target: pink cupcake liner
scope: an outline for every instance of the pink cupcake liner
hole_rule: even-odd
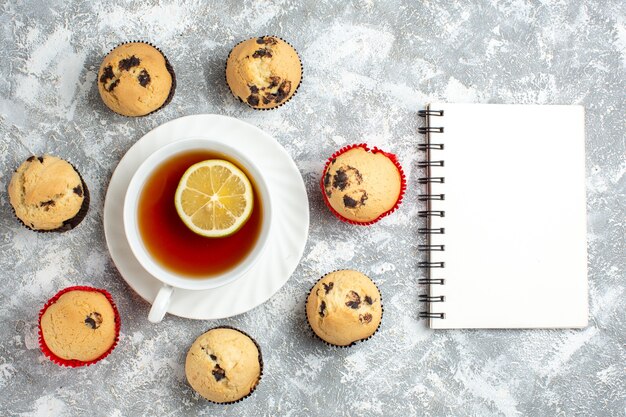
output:
[[[320,186],[325,204],[330,210],[339,220],[355,225],[367,226],[375,223],[384,217],[394,212],[401,205],[407,186],[406,177],[402,168],[395,154],[384,152],[376,147],[370,148],[366,143],[356,144],[348,145],[335,152],[327,161],[324,168],[320,181]],[[344,217],[334,209],[331,205],[325,190],[324,181],[324,177],[331,163],[338,157],[344,153],[355,148],[363,148],[364,150],[375,154],[380,153],[384,155],[394,163],[400,174],[401,178],[401,183],[400,192],[396,202],[392,208],[379,215],[378,217],[372,220],[364,222],[360,222],[348,219]]]
[[[121,324],[120,316],[117,308],[109,292],[105,290],[87,286],[71,286],[60,291],[48,301],[46,303],[39,313],[38,324],[38,337],[40,348],[44,355],[53,362],[60,366],[71,367],[73,368],[92,365],[107,357],[114,349],[119,341],[119,337]],[[110,348],[103,354],[99,357],[93,360],[88,361],[72,360],[61,358],[54,354],[46,345],[41,327],[41,319],[46,310],[52,305],[64,294],[71,291],[79,291],[98,292],[104,295],[112,306],[115,317],[115,328],[116,336],[114,341]]]

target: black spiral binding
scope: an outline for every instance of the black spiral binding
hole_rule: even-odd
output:
[[[422,194],[418,195],[418,200],[420,201],[439,200],[445,200],[445,195],[443,194]]]
[[[418,195],[418,201],[427,202],[428,209],[419,211],[418,216],[426,219],[426,227],[417,229],[419,233],[429,236],[433,234],[445,234],[445,228],[432,228],[431,217],[445,217],[445,211],[430,209],[430,201],[445,200],[445,194],[431,194],[431,185],[435,183],[442,184],[446,181],[444,177],[432,177],[431,172],[431,167],[444,167],[444,160],[431,160],[431,150],[444,150],[444,143],[431,143],[431,134],[443,133],[445,128],[430,126],[430,116],[438,117],[445,115],[443,110],[426,109],[418,111],[418,115],[425,118],[426,126],[418,128],[419,133],[424,134],[426,138],[426,142],[418,145],[418,150],[425,151],[425,160],[418,162],[418,167],[425,170],[426,176],[418,178],[418,183],[426,185],[427,193]],[[427,269],[428,277],[419,279],[417,283],[428,285],[445,285],[445,279],[432,277],[434,270],[445,268],[445,262],[431,262],[431,252],[445,252],[445,245],[438,245],[430,244],[430,237],[429,243],[418,245],[418,249],[426,253],[426,261],[418,262],[418,268]],[[432,296],[428,294],[420,294],[418,300],[428,304],[445,302],[445,296]],[[421,311],[418,316],[425,319],[445,319],[445,312]]]
[[[422,211],[418,211],[418,216],[421,217],[437,216],[438,217],[445,217],[445,211],[438,211],[424,210]]]
[[[419,161],[418,163],[418,167],[420,168],[433,167],[443,167],[444,165],[444,161],[442,160],[438,161]]]
[[[419,246],[418,244],[418,250],[423,251],[445,251],[445,245],[439,245],[423,244],[425,245],[420,244]]]

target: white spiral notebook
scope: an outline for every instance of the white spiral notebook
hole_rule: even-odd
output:
[[[588,322],[584,110],[581,106],[535,105],[457,104],[434,103],[418,113],[425,118],[426,126],[419,130],[426,135],[420,146],[426,157],[418,165],[423,168],[420,217],[425,221],[419,231],[426,235],[427,244],[420,245],[422,261],[418,265],[427,270],[426,278],[421,279],[423,294],[419,298],[427,307],[419,315],[429,319],[430,327],[436,329],[465,328],[584,328]]]

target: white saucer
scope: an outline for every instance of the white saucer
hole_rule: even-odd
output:
[[[234,118],[217,115],[194,115],[173,120],[158,127],[146,134],[132,146],[118,164],[110,180],[104,206],[104,227],[107,245],[113,261],[123,278],[142,298],[151,303],[162,285],[140,265],[132,253],[124,232],[122,211],[125,193],[132,176],[143,160],[156,150],[169,143],[187,138],[205,138],[222,142],[236,149],[254,161],[265,176],[272,200],[273,214],[273,223],[265,250],[254,266],[242,277],[230,284],[214,289],[198,291],[175,289],[168,313],[192,319],[216,319],[234,316],[248,311],[266,301],[284,285],[296,268],[302,256],[308,236],[309,220],[309,207],[305,186],[298,168],[282,146],[273,138],[258,128]]]

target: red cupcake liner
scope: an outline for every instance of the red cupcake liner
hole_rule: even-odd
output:
[[[110,293],[105,290],[87,286],[71,286],[60,291],[48,301],[40,311],[38,321],[38,338],[41,351],[48,359],[60,366],[71,367],[73,368],[92,365],[107,357],[115,348],[119,340],[121,322],[119,313]],[[46,310],[52,305],[64,294],[71,291],[77,291],[98,292],[104,295],[112,306],[115,317],[115,328],[116,336],[114,341],[110,348],[103,354],[99,357],[93,360],[88,361],[72,360],[61,358],[54,354],[46,345],[41,327],[41,319]]]
[[[394,212],[401,205],[407,186],[406,177],[402,168],[395,154],[384,152],[376,147],[370,148],[366,143],[356,144],[348,145],[335,152],[326,162],[320,182],[320,186],[325,204],[330,210],[339,220],[355,225],[367,226],[375,223],[384,217]],[[396,202],[392,208],[379,215],[378,217],[372,220],[364,222],[360,222],[348,219],[344,217],[334,209],[331,205],[325,190],[324,183],[324,177],[331,163],[339,156],[346,152],[356,148],[362,148],[366,151],[376,154],[377,153],[381,153],[393,162],[400,174],[401,182],[400,192]]]

